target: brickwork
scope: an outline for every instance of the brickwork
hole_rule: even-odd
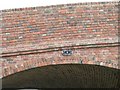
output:
[[[18,55],[18,56],[5,57],[3,60],[4,63],[3,64],[4,69],[3,69],[4,71],[3,76],[6,76],[13,73],[21,71],[32,68],[43,66],[54,64],[79,64],[77,63],[82,64],[93,64],[105,66],[114,68],[118,68],[118,48],[116,47],[108,47],[104,48],[99,48],[93,49],[95,48],[83,49],[75,49],[73,50],[73,54],[70,56],[63,56],[61,51],[56,51],[44,53],[31,54],[25,55],[20,55],[22,56]]]
[[[91,3],[83,3],[71,4],[51,6],[41,7],[22,8],[16,9],[2,10],[1,13],[2,19],[1,17],[2,27],[1,26],[2,34],[2,49],[3,53],[2,55],[3,57],[0,63],[2,63],[2,67],[3,72],[1,77],[3,77],[23,70],[28,69],[35,67],[52,64],[76,63],[87,64],[94,64],[106,66],[116,68],[118,68],[118,13],[118,2],[95,2]],[[73,54],[70,56],[62,56],[61,51],[64,47],[68,48],[73,49]]]

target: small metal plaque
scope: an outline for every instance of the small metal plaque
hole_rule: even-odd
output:
[[[73,55],[71,54],[73,53],[72,50],[63,50],[62,53],[62,55],[67,56]]]

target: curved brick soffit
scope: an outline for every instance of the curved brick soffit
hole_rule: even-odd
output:
[[[60,53],[63,51],[59,50],[54,50],[54,53],[53,51],[45,53],[40,53],[25,55],[18,55],[20,54],[10,57],[3,57],[0,63],[2,63],[2,72],[1,77],[4,77],[15,73],[18,72],[29,69],[33,68],[38,67],[49,65],[56,64],[65,64],[69,63],[74,64],[74,63],[81,64],[92,64],[104,66],[115,68],[119,68],[118,65],[118,47],[116,47],[115,48],[114,43],[118,42],[118,37],[114,36],[115,37],[108,37],[107,39],[105,38],[100,38],[100,40],[96,39],[95,41],[93,38],[92,43],[88,41],[91,41],[89,40],[88,40],[81,42],[81,40],[71,41],[72,42],[67,42],[68,47],[74,43],[75,46],[75,44],[78,45],[90,44],[105,43],[113,43],[113,47],[97,48],[96,49],[92,48],[87,48],[87,49],[83,47],[79,46],[82,49],[73,49],[73,54],[70,56],[64,56]],[[75,25],[77,21],[75,20],[72,22],[66,22],[72,26],[74,26]],[[60,43],[57,43],[56,47],[60,45]],[[11,51],[12,48],[7,48]],[[66,42],[63,42],[64,46]],[[19,49],[20,52],[19,46],[18,48],[16,48]],[[6,9],[5,13],[7,11]],[[30,9],[29,7],[28,10]],[[71,20],[73,19],[72,17]],[[24,49],[23,47],[22,50]],[[37,48],[40,49],[42,48]],[[2,50],[5,51],[7,50]],[[22,10],[21,8],[20,10]],[[43,45],[44,47],[44,44]],[[27,48],[26,49],[27,51]]]

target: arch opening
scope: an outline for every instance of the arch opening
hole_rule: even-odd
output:
[[[10,75],[2,79],[2,87],[5,88],[117,88],[119,87],[118,82],[118,69],[101,66],[96,65],[82,64],[61,64],[57,65],[51,65],[40,67],[35,68],[31,69],[16,73],[17,74]]]

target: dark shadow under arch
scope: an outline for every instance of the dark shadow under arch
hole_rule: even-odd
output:
[[[111,68],[102,66],[95,65],[81,64],[60,64],[58,65],[51,65],[35,68],[31,69],[16,73],[17,74],[10,75],[6,77],[2,78],[2,87],[5,88],[117,88],[119,87],[118,82],[118,73],[120,70],[118,69]]]

